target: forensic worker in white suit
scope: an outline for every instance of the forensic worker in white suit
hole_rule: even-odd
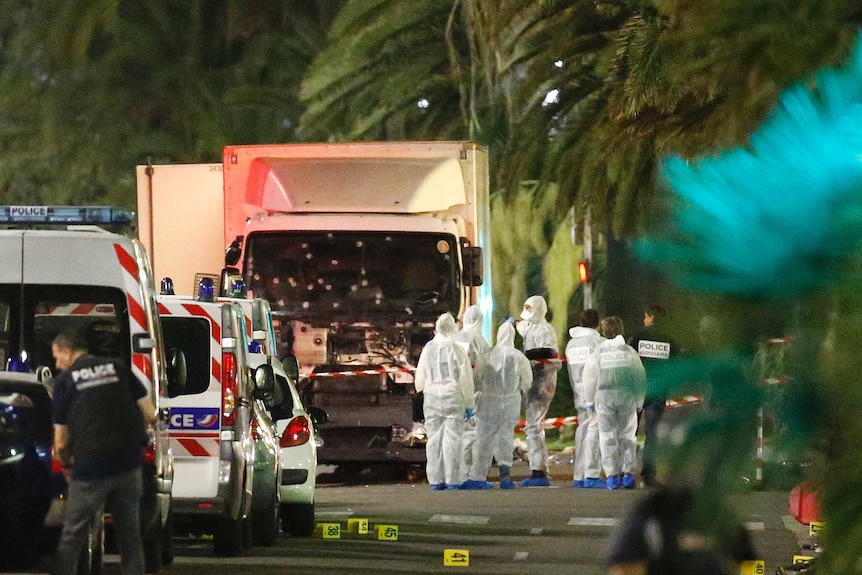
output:
[[[457,331],[457,326],[452,314],[444,313],[437,319],[434,338],[428,342],[421,353],[416,370],[415,385],[416,391],[424,393],[425,425],[428,439],[426,445],[426,475],[432,490],[457,489],[460,478],[461,445],[465,416],[471,416],[475,408],[473,375],[468,354],[453,338]]]

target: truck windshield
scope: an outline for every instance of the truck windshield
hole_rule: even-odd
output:
[[[395,315],[402,320],[411,317],[432,318],[446,311],[457,312],[460,302],[457,245],[453,236],[445,234],[419,233],[301,231],[250,234],[246,248],[245,279],[255,297],[267,297],[275,313],[296,317],[309,316],[358,320]]]

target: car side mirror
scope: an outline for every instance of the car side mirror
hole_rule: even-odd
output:
[[[182,350],[174,348],[170,350],[169,354],[167,370],[168,380],[168,397],[175,397],[179,395],[184,391],[187,381],[188,372],[185,354]]]
[[[294,355],[287,355],[280,360],[287,376],[295,383],[299,382],[299,367],[297,359]]]
[[[319,425],[324,424],[328,422],[328,413],[324,409],[314,406],[309,406],[306,411],[314,424]]]

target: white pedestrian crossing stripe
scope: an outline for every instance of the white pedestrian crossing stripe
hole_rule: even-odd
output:
[[[429,520],[430,523],[449,523],[456,524],[479,525],[487,524],[490,520],[490,516],[457,515],[449,515],[435,514]]]
[[[585,517],[571,517],[566,525],[573,526],[587,526],[610,527],[614,526],[617,520],[613,518]]]

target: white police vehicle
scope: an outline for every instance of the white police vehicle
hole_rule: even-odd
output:
[[[271,392],[274,379],[273,370],[263,362],[251,363],[249,349],[251,328],[239,303],[229,299],[215,298],[212,279],[205,278],[197,298],[162,294],[157,298],[167,343],[183,350],[187,363],[187,382],[182,392],[169,398],[171,410],[170,433],[175,467],[173,489],[174,505],[177,524],[192,533],[212,533],[215,554],[226,556],[238,555],[255,540],[261,544],[274,544],[277,533],[280,505],[278,488],[281,475],[280,456],[273,423],[260,398],[262,394]],[[167,282],[163,282],[163,291],[170,292]]]
[[[166,356],[157,310],[156,295],[149,262],[142,244],[136,240],[102,228],[122,228],[132,223],[133,212],[101,206],[81,207],[57,206],[0,206],[0,339],[0,369],[35,372],[55,367],[50,344],[61,330],[78,329],[88,334],[91,354],[119,356],[129,367],[130,375],[140,380],[148,390],[157,411],[158,422],[146,447],[141,515],[146,567],[148,572],[155,572],[173,560],[171,490],[173,465],[169,448],[167,396],[169,386],[179,388],[183,381],[181,355]]]

